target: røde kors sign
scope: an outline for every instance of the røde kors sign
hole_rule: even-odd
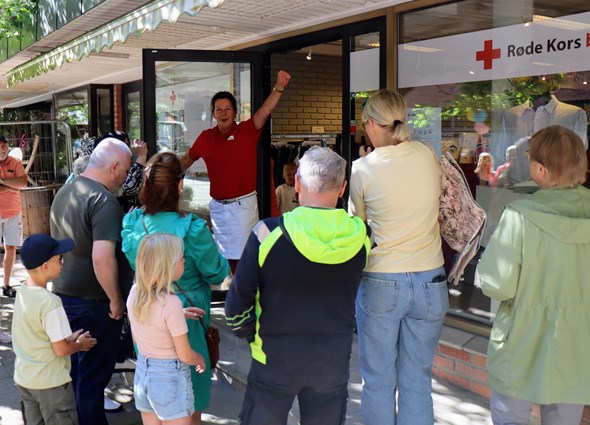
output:
[[[399,71],[399,88],[408,87],[456,83],[568,72],[590,70],[590,12],[532,23],[526,26],[522,24],[418,42],[398,45]]]

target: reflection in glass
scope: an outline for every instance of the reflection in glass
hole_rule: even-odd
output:
[[[99,136],[115,130],[121,130],[114,128],[113,117],[113,109],[111,99],[112,88],[101,88],[96,90],[97,130],[97,135]]]
[[[132,92],[127,94],[125,103],[126,107],[126,129],[131,142],[135,139],[141,139],[141,115],[140,92],[138,91],[136,92]]]
[[[435,85],[425,77],[423,86],[417,84],[399,89],[413,114],[415,139],[428,132],[428,126],[435,122],[429,114],[436,113],[440,132],[441,147],[454,152],[478,202],[486,211],[488,218],[482,240],[482,247],[486,245],[499,220],[505,205],[511,201],[529,196],[526,192],[535,189],[526,182],[530,180],[529,163],[526,157],[527,138],[540,129],[553,124],[565,125],[577,133],[586,144],[588,137],[587,115],[590,110],[590,70],[582,70],[579,62],[570,63],[571,72],[551,72],[548,59],[538,66],[538,72],[513,70],[506,78],[470,82],[460,81]],[[544,25],[557,24],[550,19],[583,13],[587,21],[588,3],[580,0],[568,0],[558,4],[549,0],[534,0],[519,2],[466,0],[400,14],[400,44],[431,40],[439,47],[452,49],[454,35],[467,33],[479,36],[477,32],[501,27],[523,25],[523,18],[536,25],[545,17]],[[474,274],[478,255],[470,263],[460,285],[451,289],[451,311],[455,314],[489,324],[496,309],[474,284]],[[486,158],[488,153],[491,157],[490,164],[494,164],[480,179],[475,172],[478,160]],[[422,67],[425,76],[434,69]],[[568,23],[577,20],[568,17]],[[557,26],[556,36],[561,33]]]
[[[55,102],[56,114],[56,119],[65,121],[69,124],[72,130],[72,137],[73,141],[82,139],[88,137],[89,127],[88,91],[85,89],[83,90],[56,95]]]
[[[213,95],[219,91],[228,91],[234,94],[238,102],[238,123],[251,117],[251,72],[249,63],[187,62],[156,62],[156,103],[157,125],[157,146],[160,151],[167,150],[175,152],[181,156],[187,152],[201,132],[216,125],[211,116],[210,102]],[[205,218],[209,217],[209,179],[204,161],[200,159],[188,169],[184,181],[183,197],[181,203],[182,209],[196,213]]]

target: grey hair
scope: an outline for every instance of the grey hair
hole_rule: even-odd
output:
[[[407,106],[403,96],[396,92],[384,89],[372,95],[368,100],[362,112],[362,116],[363,122],[370,119],[376,124],[383,128],[388,129],[388,133],[393,140],[400,142],[408,141],[411,137],[411,133],[406,123]]]
[[[115,161],[119,161],[123,155],[127,155],[131,158],[131,150],[124,142],[115,138],[109,137],[100,142],[93,151],[88,162],[87,168],[102,169],[110,167]]]
[[[299,166],[297,172],[301,186],[310,192],[319,193],[336,189],[341,189],[344,182],[345,176],[346,161],[340,156],[327,147],[314,146],[307,151],[299,161]]]

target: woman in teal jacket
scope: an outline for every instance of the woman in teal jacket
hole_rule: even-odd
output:
[[[145,170],[144,183],[139,196],[142,208],[133,210],[123,218],[122,248],[131,266],[135,269],[135,261],[140,241],[145,235],[159,232],[174,234],[182,238],[184,245],[185,271],[182,276],[176,283],[183,291],[175,290],[182,301],[184,307],[198,307],[205,312],[203,319],[207,328],[209,324],[211,293],[209,284],[220,284],[229,273],[228,262],[219,252],[205,221],[193,214],[182,214],[179,210],[179,203],[183,182],[180,162],[176,155],[170,152],[157,154]],[[196,412],[193,416],[192,425],[200,424],[201,412],[208,406],[211,381],[211,370],[209,366],[205,373],[199,374],[192,368],[192,380]],[[189,341],[193,349],[204,356],[208,365],[210,364],[203,326],[198,320],[187,320]]]
[[[477,270],[483,292],[492,298],[501,301],[489,340],[487,364],[492,391],[491,400],[492,421],[496,424],[528,424],[530,411],[533,403],[541,404],[542,424],[579,425],[585,404],[590,404],[590,288],[588,278],[590,255],[590,191],[580,185],[585,181],[587,166],[586,152],[581,139],[572,130],[559,126],[552,126],[539,131],[529,141],[530,174],[541,189],[528,199],[516,201],[508,205],[492,238],[486,248]]]

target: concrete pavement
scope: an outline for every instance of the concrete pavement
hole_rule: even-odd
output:
[[[212,311],[212,321],[220,329],[221,339],[220,351],[221,357],[213,382],[210,407],[203,415],[203,424],[237,424],[251,358],[248,343],[234,337],[225,324],[223,312],[223,308],[213,306]],[[488,400],[440,380],[433,380],[433,396],[435,408],[435,423],[442,425],[490,425]],[[14,367],[14,354],[11,344],[0,344],[0,425],[22,425],[18,394],[12,379]],[[123,404],[123,411],[107,414],[110,425],[136,425],[141,424],[140,414],[134,408],[132,396],[133,372],[120,372],[114,374],[110,384],[106,391],[109,396]],[[346,425],[360,425],[360,395],[362,386],[358,366],[358,352],[355,339],[351,369]],[[13,299],[0,297],[0,329],[10,332],[13,307]],[[26,273],[21,264],[17,262],[11,284],[17,288],[26,277]],[[296,402],[290,414],[288,425],[295,425],[299,423],[298,407]]]

